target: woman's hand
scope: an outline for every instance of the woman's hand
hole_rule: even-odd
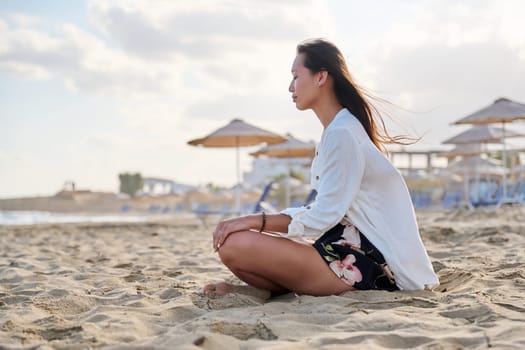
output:
[[[231,233],[253,229],[259,230],[261,223],[261,214],[255,214],[239,217],[233,218],[220,221],[213,233],[213,247],[215,252],[217,251]]]

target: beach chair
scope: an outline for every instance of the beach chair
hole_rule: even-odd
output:
[[[496,190],[495,192],[489,192],[483,197],[479,198],[479,200],[475,201],[471,201],[472,206],[475,208],[483,206],[496,206],[501,204],[503,192],[503,187],[499,186]]]
[[[206,227],[208,227],[207,219],[214,217],[220,220],[225,217],[252,213],[257,213],[262,211],[269,212],[277,212],[270,204],[265,201],[269,194],[273,186],[273,182],[269,182],[264,188],[257,202],[253,206],[249,206],[242,209],[239,214],[239,211],[233,210],[226,208],[225,209],[213,210],[209,209],[207,204],[203,204],[199,205],[192,211],[202,223]]]
[[[312,189],[303,203],[302,206],[305,206],[311,203],[315,200],[317,193],[318,192],[314,189]]]
[[[420,190],[421,191],[410,192],[411,197],[413,205],[415,209],[423,209],[428,208],[431,206],[432,202],[432,193]]]
[[[268,207],[268,203],[266,202],[266,198],[267,198],[272,188],[273,184],[273,182],[269,182],[264,188],[258,201],[257,201],[253,210],[253,213],[257,213],[267,209]]]
[[[446,193],[443,199],[442,203],[442,207],[445,209],[455,209],[460,207],[461,205],[462,192],[460,191],[453,191],[455,192],[450,192]]]
[[[505,204],[521,204],[525,203],[525,182],[524,180],[520,178],[512,185],[508,192]]]
[[[314,189],[312,189],[308,194],[304,201],[299,199],[294,200],[290,206],[291,207],[293,208],[305,206],[309,204],[314,201],[317,194],[316,190]]]

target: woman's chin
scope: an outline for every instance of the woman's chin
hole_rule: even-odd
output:
[[[303,106],[298,103],[296,103],[296,108],[301,111],[308,109],[307,107]]]

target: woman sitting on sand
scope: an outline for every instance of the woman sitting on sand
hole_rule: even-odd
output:
[[[253,214],[221,221],[213,233],[213,246],[223,262],[237,277],[251,286],[269,291],[274,295],[289,292],[319,296],[337,294],[351,290],[415,290],[439,284],[420,237],[410,196],[402,177],[383,153],[383,143],[397,142],[384,129],[383,121],[361,91],[353,82],[342,54],[334,44],[322,39],[315,39],[300,43],[291,69],[293,78],[289,87],[293,101],[299,110],[313,109],[324,128],[311,169],[311,185],[318,193],[315,202],[305,207],[287,209],[278,214]],[[218,295],[230,292],[233,287],[226,283],[206,285],[204,293]]]

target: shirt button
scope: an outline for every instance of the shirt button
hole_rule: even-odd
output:
[[[305,208],[310,209],[311,209],[311,206],[308,206]]]
[[[319,176],[316,176],[315,179],[318,180],[319,180]]]

